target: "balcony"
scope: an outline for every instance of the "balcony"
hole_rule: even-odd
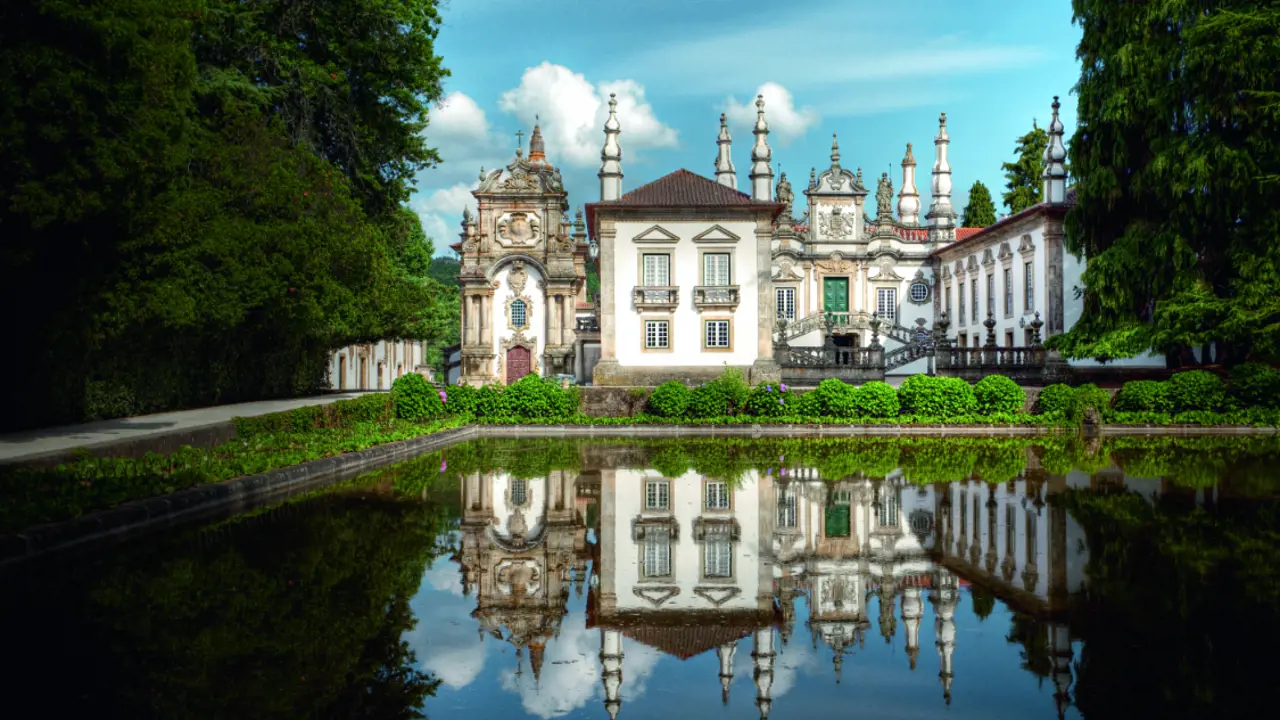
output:
[[[738,286],[694,286],[694,305],[699,309],[736,309],[740,300],[740,291]]]
[[[634,291],[634,305],[637,310],[673,310],[679,305],[679,288],[672,286],[635,286]]]

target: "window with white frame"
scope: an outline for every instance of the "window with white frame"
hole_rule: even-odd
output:
[[[957,282],[958,314],[958,320],[961,325],[965,324],[966,316],[966,302],[963,282]]]
[[[1004,299],[1004,310],[1006,316],[1012,316],[1014,308],[1014,297],[1012,284],[1013,280],[1012,268],[1003,268],[1003,275],[1005,292]]]
[[[671,546],[669,530],[664,527],[652,527],[647,529],[642,545],[642,576],[647,579],[654,578],[663,578],[671,576]]]
[[[703,284],[707,286],[730,286],[730,255],[726,253],[706,253],[703,257]]]
[[[989,316],[994,316],[995,282],[993,273],[988,273],[986,277],[987,285],[987,308]]]
[[[896,323],[897,315],[897,303],[896,288],[879,288],[877,291],[877,316],[882,319],[891,321]]]
[[[794,287],[780,287],[776,289],[776,308],[778,317],[789,321],[795,319],[796,310],[795,303],[796,292]]]
[[[708,510],[727,510],[730,506],[730,502],[727,484],[723,482],[710,482],[706,484],[705,508]]]
[[[669,321],[665,320],[645,320],[645,345],[646,349],[665,349],[669,348]]]
[[[1034,307],[1034,276],[1033,263],[1027,262],[1024,266],[1025,296],[1024,299],[1024,312],[1031,312]]]
[[[900,519],[900,510],[899,499],[896,490],[884,490],[879,502],[875,505],[877,524],[882,527],[895,527],[899,525]]]
[[[705,347],[713,349],[726,349],[730,347],[729,328],[729,320],[709,320],[705,322]]]
[[[644,254],[642,258],[642,285],[654,287],[670,286],[670,256],[666,254]]]
[[[797,506],[795,493],[793,489],[789,488],[788,489],[779,491],[781,495],[778,510],[778,526],[781,528],[795,528],[797,524]]]
[[[511,489],[511,502],[513,506],[520,507],[527,504],[527,480],[521,479],[513,479]]]
[[[664,480],[662,481],[650,481],[646,482],[645,494],[645,509],[648,511],[664,511],[669,509],[670,505],[670,483]]]
[[[708,578],[732,578],[732,544],[728,538],[708,540],[704,546],[704,576]]]
[[[526,304],[523,300],[517,299],[512,301],[510,308],[510,319],[512,327],[518,329],[527,327],[527,308]]]
[[[980,306],[979,297],[979,282],[977,278],[973,278],[971,281],[971,318],[974,323],[978,322]]]

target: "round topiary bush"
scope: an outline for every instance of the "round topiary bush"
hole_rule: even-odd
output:
[[[807,401],[820,417],[843,418],[857,417],[856,388],[837,378],[827,378],[808,394],[813,396],[811,400]]]
[[[577,393],[572,389],[562,388],[558,382],[531,374],[510,385],[502,394],[503,404],[506,414],[516,418],[564,418],[573,415],[577,409]]]
[[[1116,396],[1114,402],[1115,410],[1123,412],[1144,412],[1169,413],[1172,407],[1168,391],[1169,387],[1166,382],[1147,380],[1127,381]]]
[[[855,389],[854,400],[856,415],[861,417],[884,418],[896,417],[899,413],[901,406],[897,391],[891,386],[884,382],[878,381],[870,381]]]
[[[792,393],[787,390],[785,385],[761,384],[752,389],[745,406],[746,412],[751,415],[759,417],[778,417],[790,414],[792,409],[788,407],[794,400]]]
[[[460,384],[446,388],[445,412],[451,414],[475,414],[478,397],[478,390],[470,385]]]
[[[908,377],[898,391],[898,396],[904,413],[920,416],[944,419],[972,414],[976,403],[972,386],[962,379],[919,375]]]
[[[1227,389],[1229,394],[1243,407],[1280,408],[1280,371],[1260,363],[1244,363],[1232,369],[1229,375]]]
[[[433,386],[425,377],[416,373],[408,373],[398,378],[393,382],[391,391],[396,417],[404,420],[415,421],[429,420],[441,416],[446,409],[442,391]]]
[[[1026,397],[1025,391],[1014,380],[1002,375],[990,375],[981,379],[973,388],[977,412],[985,415],[1022,413]]]
[[[1218,376],[1203,370],[1192,370],[1175,373],[1168,382],[1168,398],[1172,407],[1171,412],[1176,413],[1196,411],[1220,411],[1227,408],[1227,396],[1224,384]]]
[[[685,415],[689,402],[691,392],[682,382],[672,380],[657,387],[649,397],[647,403],[649,412],[656,416],[668,418],[679,418]]]
[[[1036,411],[1041,414],[1060,414],[1065,416],[1069,411],[1074,395],[1073,387],[1059,382],[1042,388],[1036,400],[1035,407]]]

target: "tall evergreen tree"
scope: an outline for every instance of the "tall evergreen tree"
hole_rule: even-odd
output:
[[[970,190],[968,202],[964,210],[961,222],[961,227],[986,227],[995,223],[997,219],[995,206],[988,188],[980,181],[975,181]]]
[[[1066,247],[1087,257],[1081,318],[1069,333],[1054,340],[1071,357],[1116,358],[1153,350],[1164,352],[1174,364],[1193,361],[1192,349],[1215,343],[1217,362],[1280,357],[1280,185],[1273,181],[1280,173],[1280,45],[1280,6],[1255,0],[1210,0],[1194,3],[1116,3],[1109,0],[1073,0],[1074,18],[1084,29],[1077,54],[1084,68],[1077,88],[1079,125],[1068,153],[1077,176],[1077,202],[1066,218]]]
[[[1006,178],[1006,189],[1001,198],[1011,213],[1017,213],[1042,201],[1042,177],[1044,169],[1044,160],[1043,156],[1048,144],[1048,135],[1046,130],[1039,127],[1033,118],[1033,127],[1031,131],[1017,139],[1015,150],[1016,160],[1011,163],[1002,163],[1002,169]]]

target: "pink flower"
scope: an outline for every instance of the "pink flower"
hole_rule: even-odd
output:
[[[443,473],[447,471],[447,460],[443,461],[440,468],[440,472]]]
[[[447,395],[446,391],[442,390],[438,391],[442,401],[442,402],[447,403]]]

